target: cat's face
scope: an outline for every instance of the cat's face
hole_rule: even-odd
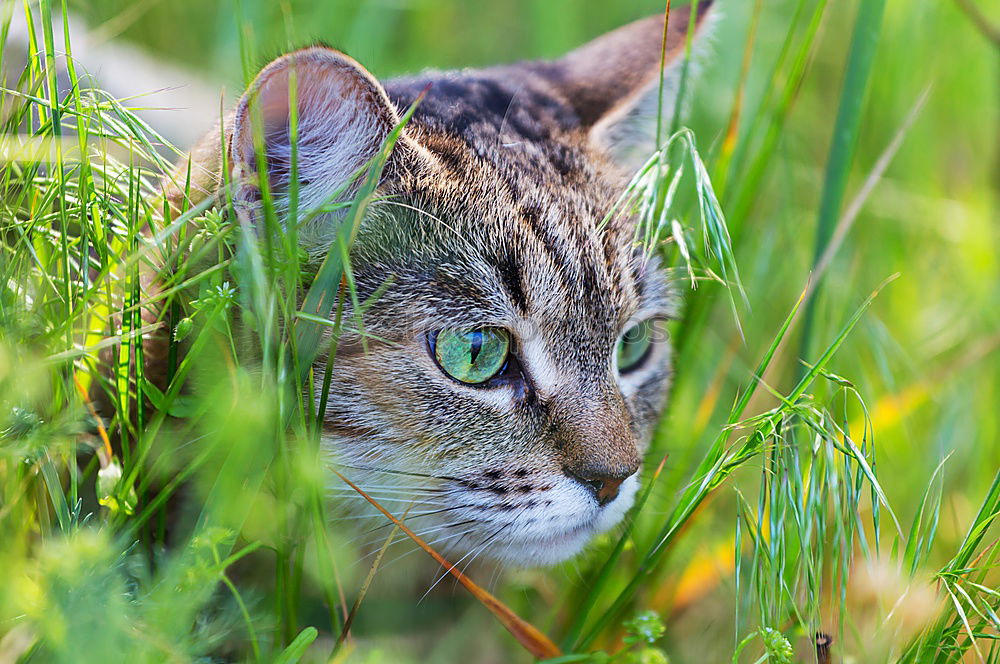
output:
[[[528,564],[549,564],[576,554],[594,534],[618,524],[637,493],[642,456],[665,401],[670,373],[670,351],[664,324],[674,311],[671,291],[654,257],[636,242],[634,221],[624,214],[604,221],[630,176],[622,156],[642,131],[636,128],[657,78],[662,17],[631,25],[557,61],[458,73],[437,73],[380,84],[346,56],[327,49],[303,50],[268,65],[238,109],[229,142],[235,178],[246,183],[235,196],[242,215],[259,215],[249,111],[259,105],[271,183],[280,192],[288,187],[288,71],[295,70],[298,106],[301,209],[320,204],[375,152],[401,111],[427,90],[393,155],[351,251],[351,270],[363,311],[358,317],[348,297],[344,332],[334,362],[323,437],[344,472],[440,550]],[[328,247],[339,218],[334,213],[318,216],[299,230],[307,249],[319,255]],[[676,11],[670,22],[686,26],[688,16]],[[683,30],[678,28],[669,47],[678,51]]]
[[[377,497],[417,499],[408,522],[444,549],[476,550],[523,563],[549,563],[575,553],[594,534],[619,522],[637,490],[641,455],[664,401],[669,376],[669,349],[663,324],[673,309],[663,275],[634,244],[631,224],[619,222],[599,231],[597,227],[613,199],[600,171],[584,160],[576,193],[545,186],[498,186],[497,174],[467,158],[460,177],[433,169],[401,184],[362,227],[351,260],[361,299],[392,280],[364,313],[367,352],[356,334],[344,340],[334,365],[326,437],[345,465],[376,470],[361,475]],[[412,489],[405,493],[378,490],[387,485]]]

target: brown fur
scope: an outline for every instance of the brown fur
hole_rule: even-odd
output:
[[[350,252],[359,298],[367,298],[391,278],[392,284],[365,313],[365,327],[373,337],[365,351],[337,354],[324,434],[332,455],[361,481],[398,489],[371,489],[383,498],[408,493],[426,509],[412,509],[415,521],[443,536],[442,546],[524,563],[556,561],[576,552],[592,534],[615,524],[632,501],[641,456],[666,398],[670,349],[662,333],[645,363],[627,375],[614,367],[615,347],[624,331],[639,320],[669,318],[675,299],[662,273],[634,243],[635,221],[620,216],[601,226],[631,174],[624,147],[650,153],[648,108],[657,108],[663,16],[641,20],[602,37],[560,59],[457,72],[430,72],[381,84],[349,57],[328,49],[306,49],[281,58],[264,69],[221,130],[207,137],[192,153],[195,199],[217,194],[224,148],[229,158],[238,213],[249,224],[260,223],[260,165],[280,202],[289,174],[287,81],[295,70],[300,118],[299,171],[303,200],[315,202],[328,196],[375,153],[401,112],[427,91],[392,155],[379,191]],[[428,333],[443,329],[466,329],[501,327],[513,338],[512,370],[480,386],[464,385],[444,374],[428,350]],[[299,230],[308,251],[318,258],[329,246],[341,217],[330,211]],[[689,17],[686,9],[672,13],[666,46],[668,68],[682,53]],[[181,165],[166,195],[177,206],[186,165]],[[342,343],[360,349],[358,336],[348,334]],[[699,25],[711,3],[702,0]]]

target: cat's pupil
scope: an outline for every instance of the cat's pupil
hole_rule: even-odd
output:
[[[476,360],[479,355],[482,348],[483,338],[482,330],[475,330],[470,335],[470,364],[475,364]]]

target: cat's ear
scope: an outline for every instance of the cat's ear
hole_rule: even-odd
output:
[[[385,139],[399,120],[399,115],[380,83],[358,63],[344,54],[329,48],[314,47],[287,54],[270,63],[260,72],[238,104],[232,121],[229,144],[229,154],[237,213],[255,220],[260,213],[260,170],[266,168],[268,184],[280,215],[286,207],[293,152],[290,117],[293,97],[297,113],[295,149],[297,172],[299,209],[307,211],[330,202],[379,151]],[[329,215],[322,215],[299,235],[304,243],[321,242],[331,234]],[[350,200],[356,188],[349,186],[339,196],[339,200]]]
[[[692,9],[691,5],[670,11],[667,29],[664,59],[664,15],[653,16],[634,22],[600,37],[548,64],[545,74],[574,108],[584,125],[588,127],[592,143],[626,166],[638,166],[655,148],[658,109],[662,108],[664,126],[669,129],[679,89],[681,65],[684,59]],[[707,25],[719,11],[709,11],[713,0],[697,0],[692,49],[696,53],[706,42]],[[664,63],[663,99],[659,100],[661,59]]]

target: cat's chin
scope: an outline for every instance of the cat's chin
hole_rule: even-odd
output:
[[[577,529],[553,535],[547,538],[510,543],[494,553],[490,557],[505,565],[524,568],[552,566],[569,559],[580,553],[593,536],[599,532],[591,526],[583,526]]]

